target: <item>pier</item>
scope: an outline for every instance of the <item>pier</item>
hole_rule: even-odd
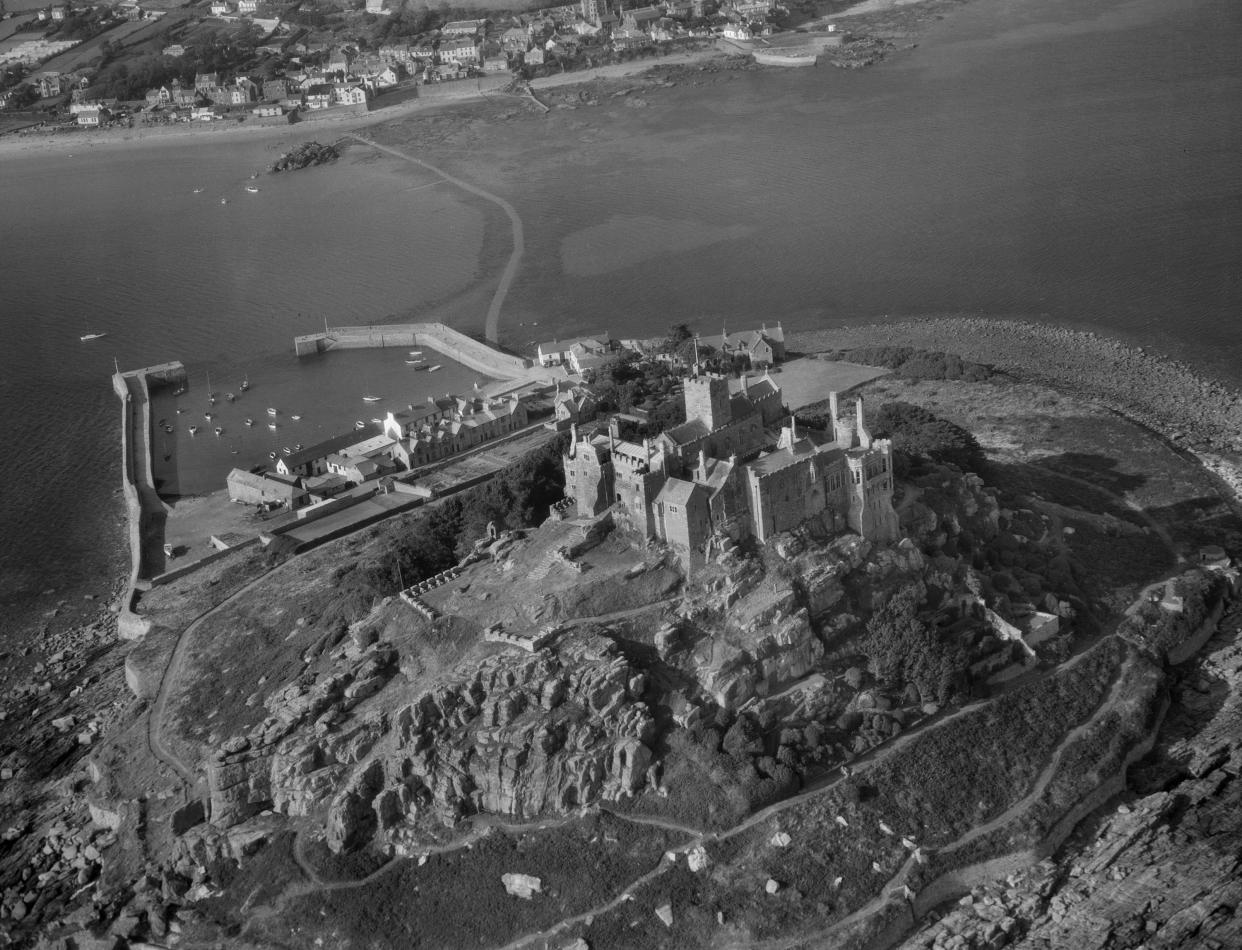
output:
[[[415,323],[346,327],[326,327],[324,332],[294,337],[294,352],[300,357],[341,349],[396,347],[430,349],[472,369],[498,379],[514,379],[531,376],[533,368],[531,360],[504,353],[441,323]]]

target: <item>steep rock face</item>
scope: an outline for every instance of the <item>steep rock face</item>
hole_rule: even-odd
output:
[[[614,797],[638,790],[645,781],[656,726],[643,699],[645,680],[606,639],[594,637],[572,642],[559,651],[525,656],[502,655],[487,659],[469,680],[438,688],[396,714],[394,742],[385,754],[386,772],[410,790],[409,800],[447,822],[477,811],[523,818],[546,812],[564,812],[603,797]]]
[[[823,657],[823,645],[813,631],[806,608],[795,608],[789,616],[778,613],[765,622],[750,624],[750,632],[729,638],[707,638],[699,643],[694,652],[692,670],[703,689],[722,707],[735,708],[755,696],[771,694],[811,672]]]

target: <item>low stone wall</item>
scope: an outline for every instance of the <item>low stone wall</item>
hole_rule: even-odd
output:
[[[165,585],[194,572],[209,564],[213,563],[254,544],[259,540],[258,535],[229,548],[212,553],[151,578],[149,583],[152,587]]]
[[[1167,663],[1172,666],[1180,665],[1195,656],[1215,633],[1220,619],[1226,607],[1227,599],[1223,597],[1218,603],[1209,617],[1196,632],[1181,643],[1167,651],[1166,658]]]

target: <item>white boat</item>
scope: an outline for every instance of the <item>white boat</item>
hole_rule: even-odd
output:
[[[270,423],[266,426],[272,431],[276,431],[278,427],[276,423]]]
[[[227,401],[232,402],[235,400],[234,394],[230,392],[225,394]]]
[[[423,351],[419,350],[411,350],[408,355],[415,357],[420,357],[423,355]]]
[[[303,448],[303,443],[297,443],[294,447],[294,452],[300,452]]]
[[[220,437],[223,433],[223,427],[214,427],[214,433],[216,437]]]
[[[416,367],[422,365],[425,361],[421,359],[406,359],[405,362],[408,365],[414,366]]]
[[[171,425],[165,425],[164,430],[166,434],[171,434],[175,431]]]
[[[194,425],[191,425],[188,430],[191,436],[196,435],[197,431],[198,431],[198,427]]]
[[[107,336],[107,333],[88,333],[80,337],[81,342],[87,342]]]
[[[284,455],[288,456],[292,454],[292,450],[288,447],[283,447],[282,451]]]
[[[250,387],[248,376],[246,376],[240,384],[240,388],[242,392],[248,391]]]
[[[251,427],[255,424],[252,418],[245,418],[245,424],[247,427]]]
[[[379,396],[367,395],[363,395],[363,400],[368,403],[374,403],[380,401],[383,397]]]
[[[383,420],[378,418],[373,417],[371,420],[372,424],[381,425],[383,424]]]
[[[259,191],[258,187],[250,185],[252,186],[246,186],[245,190],[249,193],[253,194],[257,194]]]
[[[269,407],[266,411],[270,416],[274,416],[278,415],[278,409]]]
[[[273,460],[277,459],[277,454],[273,451],[274,452],[269,452],[269,458]]]
[[[434,372],[439,370],[443,367],[439,364],[428,367],[428,372]]]
[[[205,190],[202,188],[197,188],[193,189],[193,194],[197,194],[201,193]]]
[[[185,409],[179,408],[177,408],[176,411],[177,414],[183,414],[184,410]]]
[[[301,416],[296,414],[289,417],[294,421],[300,421],[301,417]]]
[[[222,198],[221,197],[220,202],[222,205],[226,205],[228,203],[228,199],[226,198]]]
[[[205,412],[204,415],[205,420],[210,421],[213,419],[213,414],[210,412]]]
[[[361,420],[357,420],[355,423],[355,428],[360,430],[366,427],[366,423]]]

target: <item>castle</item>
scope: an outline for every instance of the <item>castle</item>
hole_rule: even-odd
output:
[[[862,399],[858,398],[853,417],[840,415],[836,392],[830,395],[832,432],[801,431],[784,409],[780,389],[767,376],[755,382],[743,377],[738,391],[732,393],[728,377],[698,371],[684,382],[686,422],[642,443],[619,439],[615,423],[604,433],[579,437],[576,426],[563,461],[567,494],[578,517],[593,517],[611,508],[616,524],[646,539],[657,538],[668,544],[687,563],[724,541],[751,536],[762,542],[816,517],[831,531],[850,529],[873,541],[889,542],[898,538],[898,518],[892,506],[893,484],[891,442],[872,438],[866,427]]]

